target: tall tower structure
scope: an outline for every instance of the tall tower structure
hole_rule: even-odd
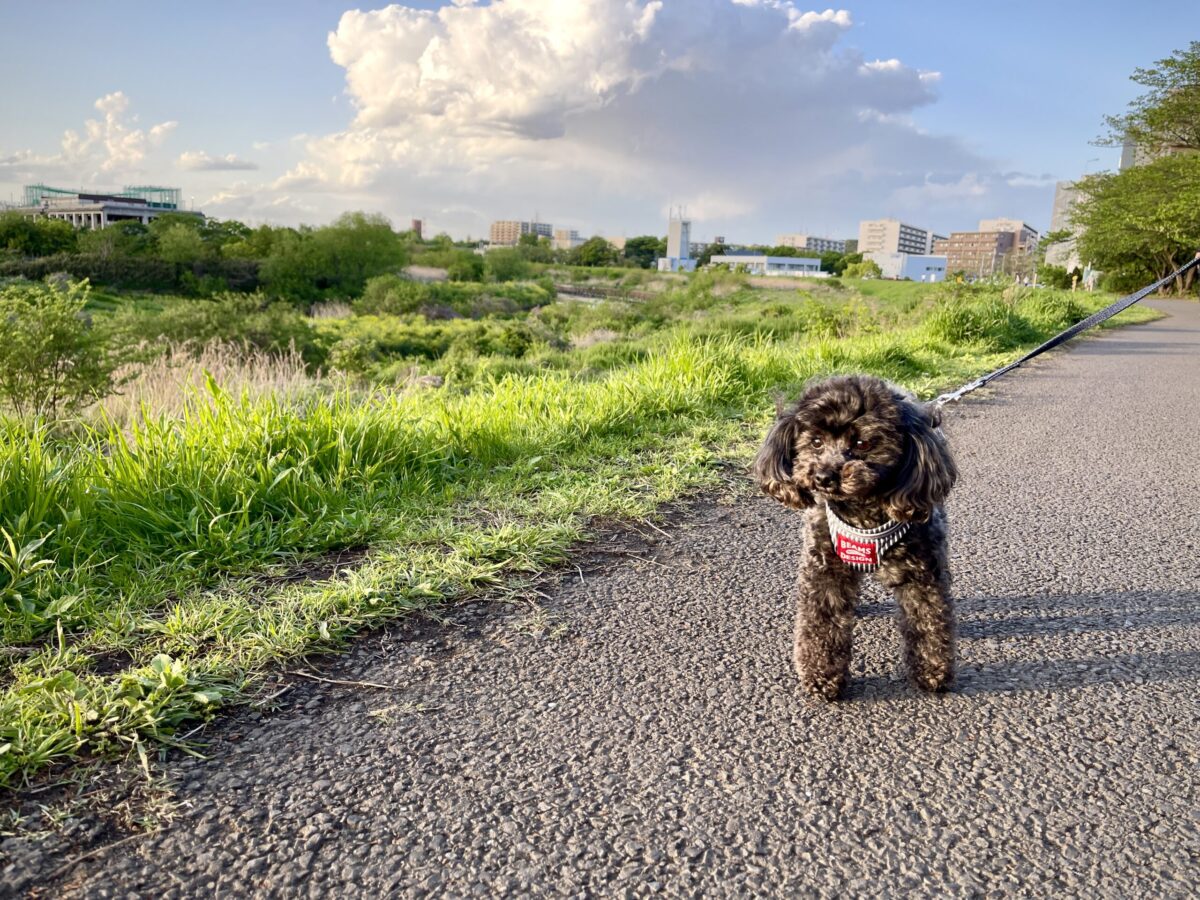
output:
[[[681,208],[677,215],[674,209],[669,214],[666,255],[658,260],[658,271],[690,272],[696,269],[696,260],[691,257],[690,220],[685,218]]]
[[[682,260],[690,258],[690,220],[683,218],[682,210],[678,216],[673,213],[669,214],[669,222],[666,258]]]

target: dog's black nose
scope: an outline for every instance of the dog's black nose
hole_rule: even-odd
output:
[[[833,471],[819,471],[814,474],[814,482],[817,487],[825,489],[836,487],[840,478],[837,473]]]

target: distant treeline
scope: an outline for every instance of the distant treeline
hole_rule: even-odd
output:
[[[526,234],[515,247],[494,248],[481,256],[471,242],[455,242],[445,234],[424,241],[412,232],[396,232],[385,217],[351,211],[327,226],[294,228],[263,225],[253,228],[235,220],[205,219],[190,215],[164,214],[148,224],[126,220],[98,230],[77,230],[65,221],[7,213],[0,216],[0,277],[21,277],[35,281],[60,273],[112,289],[207,296],[226,291],[257,292],[298,304],[360,297],[369,278],[399,271],[411,263],[446,269],[452,282],[507,282],[535,278],[545,265],[560,264],[588,267],[622,267],[651,269],[666,252],[666,237],[647,235],[629,238],[621,250],[602,237],[594,237],[571,249],[553,249],[548,239]],[[746,251],[793,256],[820,256],[823,269],[838,274],[861,257],[830,253],[819,254],[785,247],[747,247]],[[728,248],[713,243],[698,257],[701,264]]]

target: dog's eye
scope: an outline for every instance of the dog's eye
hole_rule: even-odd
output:
[[[871,441],[859,439],[855,441],[854,446],[855,451],[860,453],[869,451],[871,449],[872,445]]]
[[[823,445],[823,440],[819,437],[813,437],[811,440],[811,446],[815,448],[821,448]]]

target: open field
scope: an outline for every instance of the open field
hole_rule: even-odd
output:
[[[291,352],[298,388],[253,389],[233,375],[229,391],[212,378],[185,403],[134,399],[109,417],[94,410],[68,432],[6,419],[0,439],[0,782],[14,786],[48,765],[85,754],[154,750],[175,740],[185,725],[252,696],[261,673],[284,660],[339,646],[352,634],[405,613],[493,589],[520,595],[524,578],[561,561],[597,518],[648,518],[663,501],[721,479],[721,461],[744,462],[772,412],[771,391],[792,392],[811,377],[842,371],[872,371],[927,395],[997,365],[1110,300],[1107,296],[978,287],[817,283],[804,292],[755,291],[738,279],[701,275],[645,303],[555,301],[538,285],[514,286],[497,296],[448,287],[419,297],[393,285],[367,292],[355,312],[312,319],[245,301],[164,301],[160,309],[96,311],[98,323],[129,339],[177,341],[184,336],[247,341],[260,353]],[[1144,321],[1154,313],[1134,308],[1117,322]],[[342,369],[335,378],[315,378],[316,367]]]

